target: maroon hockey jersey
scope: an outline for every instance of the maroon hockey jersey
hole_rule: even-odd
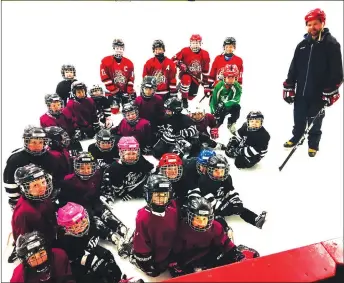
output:
[[[202,133],[208,133],[207,127],[214,128],[216,127],[216,122],[215,117],[211,114],[210,113],[206,113],[204,118],[203,120],[199,122],[195,122],[196,127],[199,132]]]
[[[220,223],[214,220],[212,227],[208,230],[204,232],[199,232],[194,230],[183,220],[182,220],[179,227],[176,239],[174,243],[173,252],[185,265],[190,263],[195,260],[199,259],[209,253],[213,248],[219,248],[226,252],[230,250],[234,247],[234,243],[228,239],[228,235],[224,231]]]
[[[12,231],[15,242],[19,235],[24,234],[29,232],[38,231],[42,233],[47,241],[51,243],[56,236],[56,232],[55,228],[57,224],[56,223],[55,209],[51,199],[47,199],[43,201],[35,201],[35,202],[27,200],[22,196],[19,199],[13,212],[11,224],[12,226]]]
[[[68,117],[66,118],[72,119],[73,123],[76,127],[83,128],[93,128],[93,124],[98,122],[96,105],[93,99],[88,97],[77,101],[79,100],[70,99],[67,104],[66,108],[65,108],[63,113]]]
[[[60,127],[66,131],[71,138],[73,136],[76,125],[74,124],[73,123],[72,119],[67,118],[63,113],[61,114],[57,117],[53,116],[49,113],[46,113],[40,117],[40,124],[42,128],[54,126],[56,126]]]
[[[135,253],[142,254],[152,253],[154,261],[158,264],[166,264],[166,261],[172,249],[175,238],[177,233],[179,216],[175,201],[172,201],[170,205],[165,209],[165,213],[160,215],[154,213],[147,207],[140,209],[137,214],[136,221],[136,228],[133,240],[133,248]]]
[[[163,97],[170,92],[175,93],[177,92],[176,87],[176,66],[174,62],[170,59],[166,57],[164,59],[161,63],[157,58],[153,57],[146,62],[144,66],[143,73],[142,77],[148,76],[152,76],[156,77],[157,87],[156,94]]]
[[[51,257],[49,259],[51,266],[51,273],[52,277],[48,280],[44,282],[47,283],[73,283],[77,282],[73,279],[71,269],[68,258],[64,250],[56,248],[53,248],[51,252]],[[32,269],[25,268],[24,264],[22,262],[14,269],[12,277],[10,281],[12,283],[37,283],[42,282],[40,279],[41,274],[36,272]],[[25,273],[25,278],[23,277]]]
[[[156,95],[155,95],[149,99],[146,99],[141,96],[138,96],[135,100],[134,104],[137,105],[139,112],[139,116],[147,120],[151,123],[152,131],[155,131],[158,124],[160,124],[164,116],[164,104],[163,100],[160,96]]]
[[[133,136],[136,138],[139,143],[141,148],[143,148],[148,145],[150,146],[151,144],[151,137],[152,133],[151,130],[151,126],[148,120],[141,118],[139,120],[135,125],[131,125],[127,122],[125,118],[123,118],[118,126],[117,126],[111,130],[112,133],[116,135],[123,136]]]
[[[73,172],[72,167],[72,159],[70,155],[68,150],[65,148],[63,148],[62,151],[54,150],[49,149],[50,154],[53,156],[56,161],[56,166],[60,176],[65,176]]]

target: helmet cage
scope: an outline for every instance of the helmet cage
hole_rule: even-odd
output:
[[[213,223],[214,219],[214,214],[209,212],[210,211],[203,210],[199,210],[198,213],[195,213],[189,210],[187,212],[187,222],[192,229],[199,232],[204,232],[210,229]],[[205,227],[196,227],[193,225],[193,221],[196,216],[206,216],[208,217],[208,221]]]
[[[50,197],[51,194],[53,190],[53,186],[52,177],[50,174],[46,173],[42,170],[34,174],[26,181],[21,184],[20,185],[20,189],[23,194],[25,197],[27,199],[35,201],[42,201]],[[43,195],[37,196],[33,196],[30,192],[30,184],[34,181],[35,181],[42,178],[45,178],[46,182],[46,189]]]

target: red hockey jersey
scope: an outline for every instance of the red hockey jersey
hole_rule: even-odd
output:
[[[133,93],[134,79],[134,66],[131,60],[125,57],[121,59],[120,63],[117,63],[113,55],[111,55],[102,59],[100,67],[100,74],[101,80],[105,85],[105,86],[109,92],[115,92],[117,89],[123,93],[129,93],[129,94]]]
[[[174,62],[170,59],[166,57],[161,63],[157,58],[153,57],[146,62],[144,66],[143,73],[142,77],[149,76],[155,76],[157,81],[157,87],[156,94],[163,96],[165,96],[168,92],[175,93],[177,92],[176,87],[176,66]]]
[[[216,56],[211,68],[208,79],[209,83],[214,83],[214,87],[218,81],[218,77],[222,75],[225,67],[227,65],[235,65],[237,66],[239,71],[238,82],[242,85],[243,65],[243,60],[239,57],[235,55],[233,55],[231,59],[228,61],[226,61],[224,55],[223,54]]]

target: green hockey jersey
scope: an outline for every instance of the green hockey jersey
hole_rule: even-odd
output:
[[[242,92],[242,88],[240,84],[236,81],[234,83],[231,87],[227,88],[224,82],[223,81],[219,81],[214,88],[210,103],[210,109],[212,114],[214,114],[218,105],[218,104],[221,100],[224,104],[225,108],[229,108],[233,105],[238,103],[239,105]]]

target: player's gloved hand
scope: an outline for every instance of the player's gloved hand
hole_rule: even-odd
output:
[[[236,136],[232,136],[229,141],[225,150],[225,154],[229,157],[231,158],[235,158],[237,157],[240,150],[239,146],[240,142],[239,138]]]
[[[326,107],[332,106],[340,97],[339,90],[340,85],[338,85],[334,88],[336,89],[324,89],[323,93],[322,94],[322,99],[324,102]]]
[[[165,131],[162,135],[162,138],[161,138],[165,143],[170,144],[174,144],[176,141],[176,136],[173,134],[169,132]]]
[[[180,60],[177,66],[179,67],[179,68],[181,72],[186,72],[187,71],[187,67],[186,64],[181,61]]]
[[[290,104],[294,103],[295,99],[295,85],[291,84],[289,84],[285,81],[283,84],[283,99],[289,104]]]
[[[137,266],[138,267],[149,276],[152,277],[156,277],[160,275],[160,272],[156,267],[152,258],[152,257],[151,253],[143,254],[134,253],[133,257]]]
[[[219,129],[217,128],[211,128],[210,130],[210,134],[212,139],[216,139],[219,138]]]
[[[89,251],[91,251],[95,249],[98,244],[100,238],[98,237],[92,236],[87,245],[87,248],[85,248]]]

